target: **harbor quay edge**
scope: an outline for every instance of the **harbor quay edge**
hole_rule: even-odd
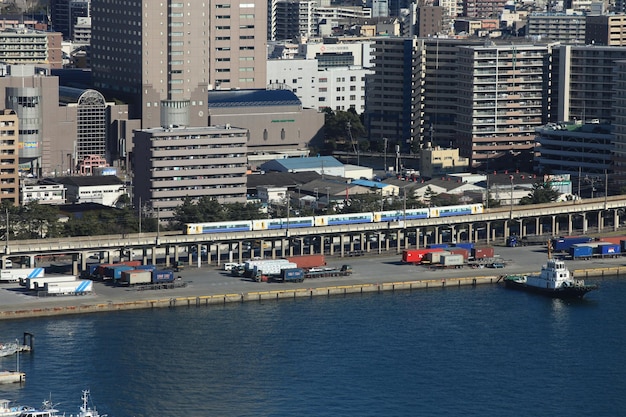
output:
[[[109,301],[105,303],[97,302],[90,304],[72,305],[17,309],[0,311],[0,320],[6,320],[69,315],[142,309],[188,307],[196,307],[234,303],[318,297],[323,296],[327,297],[352,294],[377,293],[392,291],[408,291],[412,290],[496,284],[501,281],[502,275],[493,275],[402,281],[357,284],[338,286],[330,286],[273,290],[193,296],[183,296],[167,298],[159,298],[128,301]],[[581,279],[609,276],[618,276],[626,271],[626,266],[609,267],[574,270],[574,277]]]

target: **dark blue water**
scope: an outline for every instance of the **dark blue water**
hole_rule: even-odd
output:
[[[416,291],[241,304],[213,307],[148,310],[0,323],[0,334],[6,341],[28,331],[36,335],[36,352],[21,356],[21,369],[28,374],[23,388],[0,386],[0,396],[35,406],[50,395],[60,410],[76,413],[82,389],[90,388],[95,405],[111,417],[268,416],[535,416],[542,415],[607,416],[626,415],[626,279],[604,279],[600,290],[589,294],[584,302],[565,302],[491,286],[421,290]],[[15,369],[15,358],[0,359],[0,368]]]

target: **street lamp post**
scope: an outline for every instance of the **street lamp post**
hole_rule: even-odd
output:
[[[512,219],[513,207],[513,195],[514,185],[513,180],[514,178],[511,174],[510,179],[510,219]]]
[[[326,189],[327,198],[326,205],[327,212],[330,207],[330,203],[329,192],[330,187],[327,186]]]
[[[315,199],[316,203],[316,210],[318,207],[318,201],[319,197],[318,193],[318,189],[316,186],[314,189],[316,200]]]

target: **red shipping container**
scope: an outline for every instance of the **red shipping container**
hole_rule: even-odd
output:
[[[463,259],[466,260],[467,260],[469,256],[469,252],[467,249],[463,248],[449,248],[448,251],[449,252],[453,254],[458,254],[463,255]]]
[[[416,249],[404,250],[402,256],[402,261],[406,263],[420,264],[423,260],[424,256],[429,253],[436,252],[440,252],[444,250],[441,248],[428,248],[424,249]]]
[[[626,236],[621,236],[617,237],[601,237],[599,240],[599,241],[604,242],[613,243],[611,244],[621,245],[621,241],[622,241],[626,240]]]
[[[131,260],[129,261],[125,261],[120,264],[122,264],[127,266],[138,267],[136,266],[141,266],[142,264],[140,260]]]
[[[492,247],[476,247],[472,249],[472,254],[474,259],[478,259],[489,258],[494,257],[494,248]]]
[[[326,261],[324,255],[303,255],[301,256],[297,256],[289,257],[285,258],[290,262],[297,264],[297,267],[303,269],[308,269],[317,267],[326,266]]]

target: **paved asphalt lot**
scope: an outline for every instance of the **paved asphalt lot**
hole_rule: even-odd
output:
[[[27,292],[17,284],[0,284],[0,311],[12,311],[65,306],[76,306],[135,301],[228,294],[237,294],[260,291],[300,288],[311,288],[430,279],[481,276],[497,276],[515,273],[527,273],[539,271],[547,256],[546,250],[539,247],[522,247],[518,248],[496,247],[496,253],[506,265],[501,269],[484,268],[480,269],[467,268],[448,270],[431,270],[423,266],[406,265],[400,262],[401,255],[394,254],[376,254],[349,258],[327,257],[327,265],[339,267],[344,264],[351,264],[354,273],[349,277],[323,278],[307,280],[302,283],[258,283],[245,278],[234,277],[216,267],[208,267],[200,268],[187,266],[184,270],[175,274],[187,283],[186,287],[173,289],[141,291],[123,287],[114,287],[101,282],[94,282],[95,294],[79,296],[38,297]],[[573,261],[567,262],[568,267],[573,270],[626,266],[626,258],[608,258],[585,261]]]

